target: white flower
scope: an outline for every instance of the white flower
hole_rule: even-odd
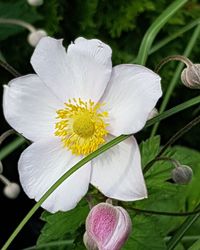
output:
[[[3,107],[5,116],[10,125],[25,137],[34,142],[22,154],[19,161],[19,173],[22,186],[24,190],[30,198],[35,198],[37,202],[42,196],[65,172],[86,155],[92,152],[104,143],[118,135],[135,133],[142,129],[157,101],[162,94],[159,76],[150,70],[142,66],[125,64],[112,67],[111,60],[111,47],[96,39],[88,40],[81,38],[76,39],[74,44],[69,45],[67,52],[62,45],[62,40],[58,40],[48,37],[41,39],[35,50],[31,59],[32,66],[37,74],[31,74],[14,79],[4,89]],[[125,201],[133,201],[148,197],[141,168],[140,152],[135,138],[132,136],[83,166],[59,186],[42,205],[48,211],[55,212],[59,210],[66,211],[72,209],[86,193],[90,183],[101,191],[105,196]]]

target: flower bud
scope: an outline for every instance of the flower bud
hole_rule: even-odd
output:
[[[17,198],[20,192],[20,186],[16,183],[14,183],[10,182],[9,184],[5,186],[3,191],[5,196],[11,199],[13,199]]]
[[[27,0],[28,4],[32,5],[33,6],[39,6],[43,4],[43,0]]]
[[[84,243],[88,250],[118,250],[122,247],[129,236],[132,228],[132,225],[130,217],[126,210],[121,207],[112,205],[107,203],[101,203],[93,207],[88,216],[86,220],[86,231],[84,237]]]
[[[149,120],[153,118],[158,115],[158,110],[155,108],[153,108],[153,109],[150,113],[148,117],[148,121]]]
[[[41,38],[45,37],[46,35],[47,37],[47,34],[45,30],[39,29],[41,30],[37,30],[33,32],[31,32],[28,36],[28,42],[31,46],[35,47],[37,45]]]
[[[193,64],[189,66],[182,71],[181,75],[181,79],[184,85],[187,87],[194,89],[200,89],[200,64]]]
[[[190,167],[185,165],[180,165],[182,166],[177,167],[172,170],[172,178],[175,183],[180,184],[188,184],[191,180],[193,176],[193,172],[191,168]]]

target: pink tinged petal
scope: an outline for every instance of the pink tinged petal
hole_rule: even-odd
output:
[[[84,100],[92,99],[92,101],[97,102],[101,97],[107,85],[111,75],[112,67],[111,57],[112,51],[110,47],[104,43],[99,40],[95,39],[88,40],[80,37],[75,40],[74,44],[69,45],[67,52],[68,65],[69,65],[73,73],[74,79],[74,83],[76,87],[76,97],[80,97]]]
[[[15,79],[9,82],[9,84],[4,86],[3,105],[4,116],[10,125],[16,130],[28,139],[34,141],[46,138],[53,135],[55,130],[56,114],[56,110],[62,107],[62,104],[43,83],[37,75],[31,74],[29,75],[23,76]]]
[[[92,171],[91,184],[101,191],[105,196],[116,199],[126,201],[130,201],[139,200],[147,197],[147,192],[142,171],[141,166],[141,159],[138,145],[134,137],[131,137],[122,142],[103,154],[92,160]]]
[[[98,246],[95,241],[94,239],[93,241],[93,238],[88,236],[87,232],[85,232],[83,237],[83,241],[85,245],[88,250],[99,250]]]
[[[62,146],[59,138],[50,138],[50,139],[37,142],[34,143],[25,150],[22,154],[19,161],[19,170],[20,180],[23,188],[26,194],[31,198],[34,198],[37,202],[47,190],[66,172],[75,164],[82,158],[80,157],[74,156]],[[47,199],[42,205],[42,207],[49,211],[53,213],[57,211],[66,211],[74,208],[81,199],[86,193],[88,189],[90,178],[91,173],[91,169],[90,162],[78,170],[73,174],[56,189]]]
[[[109,114],[109,124],[110,122],[109,132],[114,135],[117,136],[121,134],[129,134],[137,132],[143,128],[147,120],[150,113],[155,106],[162,93],[161,89],[160,78],[157,74],[143,66],[127,64],[128,65],[119,65],[113,68],[113,69],[110,81],[101,100],[101,101],[106,103],[104,108]]]
[[[153,108],[153,109],[150,113],[148,117],[148,121],[149,120],[155,117],[159,114],[157,109],[155,108]]]
[[[123,246],[129,235],[131,231],[132,225],[131,220],[127,212],[123,208],[119,207],[115,207],[110,204],[104,203],[100,203],[93,208],[90,212],[86,220],[86,233],[84,237],[84,241],[88,249],[93,250],[93,249],[108,250],[112,249],[113,250],[119,250]]]
[[[112,68],[111,61],[111,51],[110,47],[98,40],[92,39],[93,40],[88,40],[81,38],[76,39],[74,44],[69,45],[67,52],[66,51],[62,44],[62,40],[57,40],[46,36],[45,38],[41,39],[35,50],[31,59],[31,63],[34,69],[39,76],[52,91],[65,103],[69,98],[81,98],[85,101],[91,99],[96,102],[102,95],[110,78]]]

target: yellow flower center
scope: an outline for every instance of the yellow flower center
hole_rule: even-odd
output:
[[[90,116],[91,115],[87,113],[89,112],[81,112],[81,114],[76,116],[78,117],[76,118],[75,119],[73,125],[73,129],[75,133],[81,137],[85,138],[89,137],[93,135],[95,130],[94,122],[92,120]]]
[[[65,108],[56,111],[58,115],[56,118],[60,120],[56,123],[55,130],[56,128],[55,135],[61,137],[62,143],[63,141],[64,146],[71,150],[73,154],[80,155],[86,155],[96,150],[99,146],[105,142],[105,138],[108,133],[107,129],[108,123],[106,123],[105,118],[108,117],[108,113],[104,111],[104,112],[99,109],[103,104],[98,103],[96,104],[90,100],[85,102],[80,99],[75,99],[74,97],[73,102],[70,99],[69,102],[65,104]]]

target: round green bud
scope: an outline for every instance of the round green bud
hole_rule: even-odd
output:
[[[180,165],[182,166],[177,167],[172,170],[172,178],[175,183],[180,184],[188,184],[192,179],[193,175],[193,171],[190,167],[185,165]]]

